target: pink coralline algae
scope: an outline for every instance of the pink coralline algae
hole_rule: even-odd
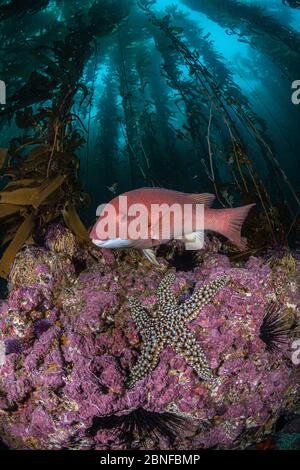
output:
[[[0,303],[0,341],[2,348],[0,367],[0,437],[13,449],[124,449],[130,447],[144,449],[244,448],[260,440],[271,432],[275,422],[282,413],[293,409],[299,399],[300,369],[292,360],[292,344],[299,336],[299,287],[300,270],[298,257],[289,252],[264,258],[251,257],[247,262],[235,264],[224,254],[218,254],[218,243],[214,242],[199,255],[198,263],[189,271],[176,270],[166,259],[160,259],[161,267],[153,267],[138,254],[106,253],[96,252],[94,257],[79,247],[63,226],[55,225],[50,228],[44,247],[28,246],[20,253],[11,272],[8,298]],[[212,281],[225,275],[229,281],[187,326],[203,350],[215,380],[202,380],[184,358],[167,345],[161,350],[158,365],[131,388],[127,387],[129,375],[139,359],[143,342],[131,312],[129,302],[131,296],[138,298],[149,314],[155,316],[157,287],[167,272],[175,273],[173,291],[177,301],[183,305],[195,291]],[[270,301],[279,302],[289,328],[287,340],[278,350],[269,351],[260,334],[266,309]],[[136,417],[152,417],[144,433],[136,427],[130,441],[125,438],[127,422]],[[79,273],[75,271],[79,260],[85,268]],[[156,432],[151,433],[152,420],[157,422]]]

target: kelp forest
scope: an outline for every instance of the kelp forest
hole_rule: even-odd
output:
[[[300,2],[296,0],[243,1],[235,0],[160,0],[93,0],[82,2],[75,0],[9,0],[0,2],[0,79],[6,84],[6,99],[0,111],[1,139],[0,162],[1,276],[6,279],[16,254],[25,243],[38,242],[52,221],[62,220],[82,244],[88,243],[88,230],[95,220],[96,207],[116,195],[138,187],[161,187],[190,192],[214,192],[219,208],[256,203],[256,208],[247,221],[249,248],[244,256],[272,248],[295,247],[299,241],[300,206],[299,175],[299,129],[300,107],[292,103],[292,82],[300,78]]]
[[[300,39],[300,0],[0,0],[0,450],[84,450],[84,461],[133,468],[138,464],[198,464],[204,458],[212,460],[219,450],[300,450]],[[53,452],[53,461],[64,456],[79,463],[78,453]],[[249,451],[248,455],[261,461],[261,454]],[[280,453],[264,452],[267,459]],[[52,454],[39,452],[39,460]]]

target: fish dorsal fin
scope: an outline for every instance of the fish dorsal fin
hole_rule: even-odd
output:
[[[204,193],[200,194],[187,194],[187,195],[192,201],[197,203],[200,204],[204,204],[205,207],[211,207],[214,202],[215,198],[215,195],[213,194],[207,193]]]
[[[159,190],[163,192],[172,194],[172,195],[175,199],[176,195],[178,195],[191,200],[191,202],[195,202],[199,204],[204,204],[205,207],[211,207],[215,199],[216,198],[214,194],[208,193],[187,193],[180,191],[171,190],[159,187],[142,187],[141,190],[146,190],[150,192],[154,190]]]

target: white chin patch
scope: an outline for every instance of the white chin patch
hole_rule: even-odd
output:
[[[109,240],[103,241],[94,239],[92,240],[95,245],[101,248],[111,249],[118,248],[125,248],[131,246],[131,241],[119,238],[118,238],[116,239]]]

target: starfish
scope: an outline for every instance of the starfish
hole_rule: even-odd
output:
[[[143,344],[140,357],[132,370],[127,384],[129,388],[134,387],[136,383],[154,370],[158,363],[160,354],[166,346],[170,346],[174,348],[175,352],[184,358],[188,364],[192,367],[199,377],[205,380],[213,380],[213,375],[203,350],[197,342],[195,337],[186,324],[196,318],[203,307],[210,302],[217,293],[227,282],[229,278],[225,275],[209,283],[193,294],[185,303],[178,305],[171,286],[175,279],[174,273],[169,273],[162,280],[159,285],[157,293],[157,310],[151,316],[141,304],[137,298],[133,297],[129,299],[133,319],[143,339]]]

